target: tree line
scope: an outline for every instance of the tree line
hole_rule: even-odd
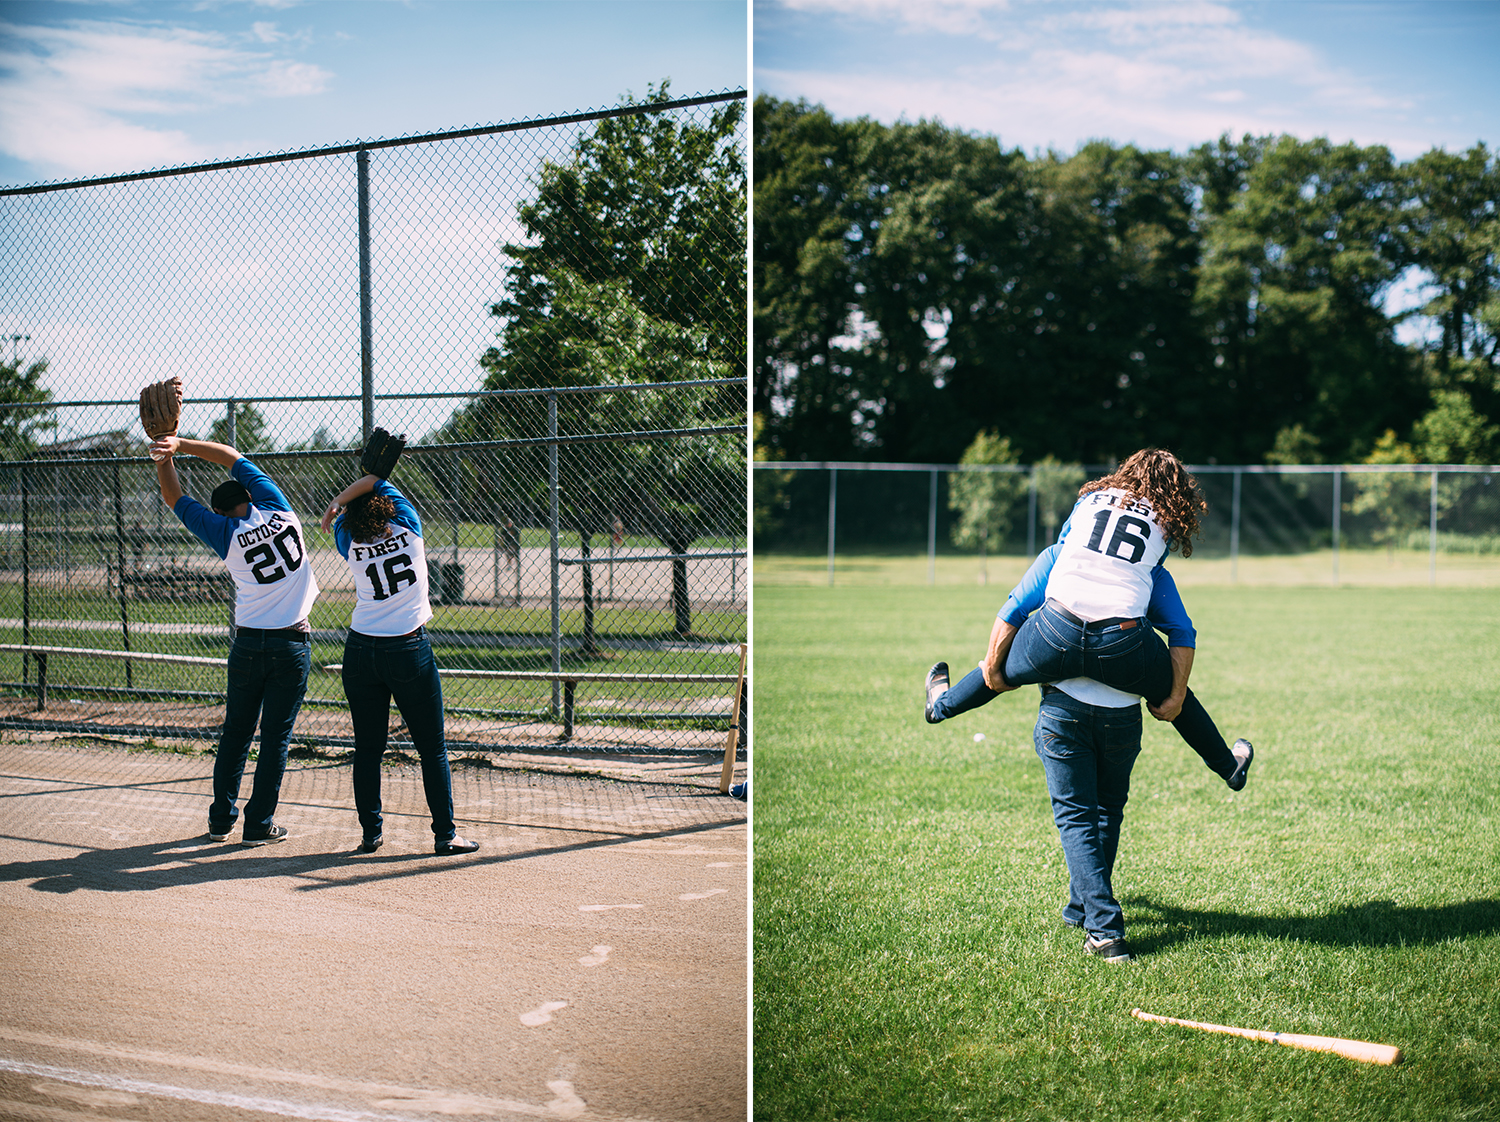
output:
[[[1181,154],[1095,140],[1071,155],[1005,150],[997,139],[939,124],[836,119],[820,106],[762,96],[754,102],[753,404],[758,458],[955,463],[981,438],[1019,461],[1106,464],[1145,444],[1169,447],[1193,463],[1500,462],[1500,167],[1483,142],[1458,155],[1437,149],[1401,163],[1385,148],[1281,136],[1221,138]],[[1426,303],[1401,315],[1384,310],[1391,288],[1414,276],[1425,282]],[[1411,314],[1437,325],[1430,341],[1402,345],[1396,329]]]

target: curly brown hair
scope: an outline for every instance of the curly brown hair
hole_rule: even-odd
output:
[[[390,522],[395,516],[394,502],[387,496],[370,492],[354,498],[347,506],[344,513],[344,525],[355,542],[366,543],[374,541],[385,536]]]
[[[1167,537],[1169,550],[1179,550],[1184,558],[1190,557],[1193,549],[1192,538],[1200,532],[1199,516],[1207,511],[1207,505],[1197,481],[1177,457],[1166,449],[1146,448],[1134,453],[1110,475],[1084,484],[1079,496],[1109,488],[1123,489],[1129,498],[1145,500],[1153,507],[1156,520]]]

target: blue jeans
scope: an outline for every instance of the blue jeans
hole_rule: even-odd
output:
[[[426,630],[420,628],[411,636],[377,637],[349,631],[346,641],[342,674],[344,689],[350,705],[355,741],[353,771],[354,792],[359,821],[367,840],[382,834],[381,763],[388,744],[390,707],[393,699],[404,721],[421,760],[424,791],[431,818],[435,843],[447,842],[456,835],[449,765],[446,752],[442,687]]]
[[[1050,600],[1044,607],[1029,617],[1016,634],[1002,671],[1007,684],[1015,686],[1053,682],[1075,677],[1087,677],[1122,690],[1143,695],[1150,705],[1157,705],[1171,693],[1173,675],[1169,651],[1146,619],[1101,621],[1085,624]],[[1238,765],[1210,715],[1189,688],[1181,711],[1171,724],[1214,773],[1227,780]],[[942,720],[982,706],[1000,695],[985,685],[982,672],[977,666],[933,703],[933,715]]]
[[[1045,688],[1034,732],[1035,749],[1043,764],[1054,815],[1069,872],[1070,898],[1062,913],[1066,922],[1080,924],[1089,932],[1103,938],[1124,938],[1124,915],[1113,894],[1112,879],[1132,768],[1140,751],[1142,720],[1139,706],[1104,708],[1079,701],[1051,687]]]
[[[289,740],[303,698],[311,663],[309,642],[292,638],[285,632],[253,633],[237,632],[228,657],[226,709],[213,771],[213,799],[209,812],[209,831],[228,834],[240,816],[236,803],[258,722],[260,727],[260,748],[250,797],[244,807],[244,831],[247,837],[263,837],[273,823],[287,758]]]

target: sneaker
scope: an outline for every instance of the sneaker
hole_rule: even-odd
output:
[[[371,838],[367,837],[362,840],[357,851],[364,853],[372,853],[379,849],[383,843],[383,835],[378,834]]]
[[[1237,762],[1237,766],[1231,776],[1226,780],[1227,784],[1232,791],[1241,791],[1246,784],[1248,771],[1253,760],[1254,750],[1251,742],[1242,738],[1236,740],[1230,749]]]
[[[211,842],[222,842],[228,840],[229,835],[228,832],[215,832],[211,827],[206,837]]]
[[[740,801],[747,801],[748,797],[748,782],[745,783],[735,784],[730,787],[729,793],[730,797]]]
[[[273,824],[264,835],[257,837],[252,837],[247,834],[243,839],[242,844],[251,847],[257,847],[284,841],[288,835],[287,828]]]
[[[477,851],[479,844],[455,835],[454,837],[444,842],[439,842],[435,844],[434,852],[439,855],[450,855],[471,853]]]
[[[1134,958],[1123,938],[1113,939],[1102,938],[1090,933],[1084,941],[1083,948],[1085,953],[1100,957],[1107,963],[1124,963],[1133,962]]]
[[[934,664],[927,673],[925,684],[925,718],[928,723],[939,723],[943,718],[934,716],[933,705],[949,687],[949,671],[947,663],[941,661]]]

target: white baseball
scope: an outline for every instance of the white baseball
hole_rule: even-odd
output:
[[[981,733],[975,733],[973,737],[974,742],[978,743],[985,740],[985,734]]]

